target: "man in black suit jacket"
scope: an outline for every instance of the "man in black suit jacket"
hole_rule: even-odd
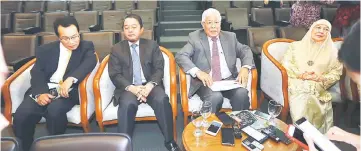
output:
[[[31,71],[31,88],[25,93],[24,100],[19,106],[14,115],[14,125],[13,125],[15,136],[19,138],[22,142],[23,150],[27,151],[31,146],[36,125],[40,121],[42,117],[46,117],[46,123],[49,134],[52,135],[62,134],[65,132],[67,124],[68,123],[66,113],[71,110],[74,105],[79,104],[78,84],[93,70],[97,62],[94,50],[93,43],[88,41],[80,41],[79,27],[77,22],[74,17],[66,17],[57,19],[54,23],[54,30],[59,39],[60,40],[40,46],[36,49],[36,62]],[[49,93],[49,89],[51,89],[51,83],[55,84],[59,97],[54,96]]]
[[[173,131],[172,112],[168,97],[165,93],[162,82],[164,67],[164,60],[161,52],[156,42],[151,40],[141,39],[139,38],[143,31],[144,30],[141,18],[137,15],[131,14],[125,17],[123,28],[126,39],[114,45],[111,52],[109,62],[109,76],[116,88],[114,92],[114,104],[115,106],[119,104],[118,111],[118,132],[132,135],[135,122],[136,112],[137,112],[139,103],[148,103],[153,109],[161,130],[165,138],[165,145],[168,150],[173,151],[179,150],[178,145],[174,142],[173,135]]]

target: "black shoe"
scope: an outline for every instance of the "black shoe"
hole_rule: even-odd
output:
[[[170,142],[165,144],[165,147],[170,151],[181,151],[179,147],[176,143],[177,142],[171,141]]]

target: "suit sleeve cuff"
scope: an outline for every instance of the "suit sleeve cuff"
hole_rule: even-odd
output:
[[[191,76],[195,78],[196,76],[196,74],[199,70],[200,72],[200,69],[196,67],[193,67],[193,68],[187,71],[187,73],[191,75]]]
[[[253,68],[249,65],[245,65],[241,67],[244,68],[248,68],[250,70]]]
[[[78,81],[78,79],[74,77],[69,77],[73,79],[73,83],[77,83]]]

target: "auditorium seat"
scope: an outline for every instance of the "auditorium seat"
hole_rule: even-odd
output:
[[[27,28],[32,27],[41,29],[41,13],[39,12],[37,13],[16,13],[14,14],[13,25],[12,29],[14,33],[21,33],[25,32],[23,30]]]
[[[114,1],[115,10],[121,9],[130,10],[135,8],[134,6],[134,2],[132,1]]]
[[[252,1],[251,4],[252,4],[252,8],[263,8],[264,6],[264,1]]]
[[[100,60],[103,60],[104,57],[110,53],[111,49],[115,42],[115,39],[114,32],[90,32],[86,33],[82,33],[81,38],[82,36],[82,40],[92,41],[94,45],[95,51],[96,51],[98,55]]]
[[[262,47],[265,42],[271,39],[273,39],[277,37],[276,35],[275,28],[271,27],[257,27],[259,28],[253,27],[255,28],[248,28],[247,32],[248,38],[248,44],[255,55],[260,55],[262,51]]]
[[[44,12],[45,10],[45,1],[24,1],[23,8],[24,6],[24,13],[39,12]]]
[[[67,2],[65,1],[47,1],[47,12],[63,11],[68,11],[67,8]]]
[[[289,22],[290,18],[291,8],[276,8],[275,11],[275,19],[276,23],[278,21],[284,21]]]
[[[108,65],[109,55],[104,58],[95,76],[94,81],[94,89],[96,109],[96,119],[101,132],[104,132],[104,126],[118,123],[117,114],[118,106],[115,107],[112,102],[112,98],[115,87],[110,78],[108,72]],[[174,140],[178,139],[177,138],[176,133],[177,100],[177,90],[176,63],[173,55],[170,51],[163,47],[159,47],[162,52],[164,60],[164,77],[162,82],[164,87],[165,92],[168,96],[172,108],[173,116],[173,126]],[[156,120],[156,118],[153,110],[147,103],[143,103],[138,105],[138,110],[136,114],[136,121],[152,121]]]
[[[155,26],[158,26],[156,19],[156,10],[154,9],[148,9],[146,10],[132,10],[132,13],[135,14],[139,15],[142,18],[143,24],[144,29],[151,30],[153,30]]]
[[[233,6],[237,7],[238,8],[247,8],[247,13],[250,14],[251,12],[251,1],[233,1]]]
[[[322,8],[322,12],[321,14],[322,18],[327,20],[332,23],[333,20],[336,14],[337,8]]]
[[[108,0],[110,1],[92,1],[92,10],[95,11],[99,11],[99,15],[102,15],[102,12],[107,10],[111,10],[112,8],[112,3],[113,5],[112,1]]]
[[[66,16],[69,16],[69,13],[66,11],[59,11],[55,12],[50,12],[44,13],[43,18],[44,16],[43,21],[43,26],[44,32],[49,32],[54,33],[54,29],[53,24],[54,23],[56,19]]]
[[[236,30],[241,29],[245,29],[249,27],[249,16],[247,12],[247,8],[227,8],[226,11],[225,15],[226,17],[226,21],[229,23],[231,23],[231,29]]]
[[[79,133],[77,134],[67,134],[51,136],[44,136],[37,139],[33,142],[32,149],[34,151],[132,151],[132,145],[131,138],[127,134],[119,133]]]
[[[137,9],[157,9],[158,7],[158,1],[156,0],[152,0],[150,1],[137,1]]]
[[[307,29],[306,28],[298,27],[281,27],[278,29],[279,33],[279,37],[282,38],[290,39],[300,41],[298,40],[302,40],[302,38],[306,35],[307,31]]]
[[[40,43],[41,45],[49,43],[55,41],[59,40],[59,38],[54,34],[50,34],[52,35],[42,35],[40,38]]]
[[[222,15],[224,15],[226,13],[226,9],[231,7],[231,5],[230,1],[217,1],[213,0],[212,3],[212,8],[214,8],[218,10],[221,14]]]
[[[11,14],[1,14],[1,35],[11,32]]]
[[[107,30],[116,31],[120,32],[122,30],[122,26],[124,18],[126,15],[126,11],[124,10],[110,10],[108,11],[103,11],[103,15],[102,20],[103,29],[107,31]]]
[[[4,14],[18,12],[22,12],[22,1],[1,1],[1,14]]]
[[[4,35],[2,38],[2,43],[3,51],[7,65],[10,66],[11,70],[15,71],[28,61],[29,61],[29,59],[25,59],[30,57],[35,55],[35,50],[38,44],[38,37],[35,35]],[[20,61],[24,58],[24,62]]]
[[[19,69],[6,80],[2,88],[2,94],[5,103],[4,116],[9,120],[11,125],[13,120],[13,115],[21,103],[24,99],[24,94],[31,86],[30,82],[31,76],[30,72],[35,62],[36,62],[36,57],[28,62]],[[89,132],[90,128],[89,121],[95,110],[94,101],[94,95],[92,87],[93,85],[93,78],[98,68],[99,64],[98,62],[93,71],[86,76],[83,81],[81,81],[78,87],[79,95],[79,105],[75,105],[67,114],[68,125],[82,127],[85,132]],[[38,122],[41,123],[46,122],[44,117]]]
[[[78,11],[73,13],[79,25],[80,31],[81,32],[88,32],[89,30],[89,26],[94,25],[99,25],[98,11]]]
[[[7,137],[1,137],[1,143],[0,147],[1,146],[0,150],[3,151],[20,151],[20,149],[19,142],[15,139],[17,138]]]
[[[274,19],[273,15],[272,10],[271,8],[252,8],[251,11],[251,20],[254,25],[251,26],[273,26],[274,24]]]
[[[191,111],[199,110],[202,103],[202,99],[196,94],[192,95],[194,96],[188,97],[189,88],[191,83],[191,75],[187,74],[180,68],[179,74],[180,84],[181,101],[184,117],[184,126],[185,128],[188,124],[188,119],[190,115],[192,115]],[[248,78],[248,80],[246,88],[248,90],[248,94],[250,105],[249,109],[254,110],[258,109],[257,90],[257,78],[258,76],[257,71],[254,67],[249,73]],[[231,111],[232,107],[228,98],[224,98],[221,111]],[[238,71],[241,69],[242,65],[240,59],[237,59],[236,66]]]
[[[90,5],[88,1],[80,1],[72,0],[74,1],[69,1],[69,12],[74,13],[72,12],[83,11],[88,10],[90,9]]]
[[[145,30],[144,28],[143,34],[139,37],[141,38],[153,40],[154,36],[154,34],[152,30]],[[122,32],[118,35],[120,36],[119,39],[121,40],[125,40],[124,33],[125,32]]]

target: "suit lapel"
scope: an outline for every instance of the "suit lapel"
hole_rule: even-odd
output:
[[[204,49],[203,49],[209,64],[209,67],[211,67],[211,60],[210,49],[208,39],[205,33],[204,32],[204,31],[200,33],[201,41],[201,43]]]
[[[65,79],[68,75],[70,72],[71,71],[75,70],[74,69],[74,65],[78,63],[77,62],[81,61],[80,60],[82,51],[81,47],[81,43],[80,41],[78,48],[72,51],[72,53],[66,68],[66,70],[63,77],[63,80],[65,80]]]
[[[54,67],[52,71],[52,75],[55,71],[56,72],[58,66],[60,53],[60,41],[57,42],[59,43],[56,43],[55,47],[54,52],[55,53],[51,54],[51,57],[53,61],[49,61],[51,62],[51,67]]]
[[[128,41],[124,41],[124,42],[121,46],[121,48],[123,51],[122,59],[124,59],[124,63],[125,61],[127,67],[129,67],[129,71],[130,75],[133,75],[133,70],[132,57],[130,51],[131,51],[130,48]]]
[[[228,67],[230,70],[229,64],[230,66],[230,62],[229,62],[230,60],[226,58],[229,56],[229,47],[227,38],[225,37],[222,31],[221,31],[219,36],[222,49],[223,49],[224,56]]]
[[[144,59],[145,55],[145,52],[146,54],[145,49],[145,45],[144,40],[140,39],[139,42],[139,55],[141,63],[141,65],[144,73],[145,57]]]

